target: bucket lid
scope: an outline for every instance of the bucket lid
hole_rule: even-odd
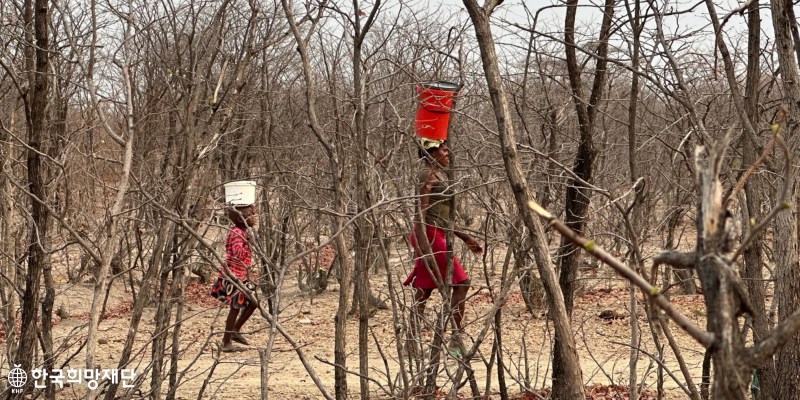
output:
[[[249,185],[251,186],[255,186],[258,184],[254,181],[245,180],[241,181],[234,181],[226,183],[223,185],[224,187],[235,186],[245,186]]]
[[[452,82],[442,81],[437,81],[439,82],[423,83],[419,84],[425,88],[430,89],[434,89],[443,91],[454,92],[460,88],[458,84]]]

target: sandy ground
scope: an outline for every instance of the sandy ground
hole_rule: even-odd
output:
[[[269,334],[267,322],[256,314],[245,326],[252,348],[244,353],[222,354],[210,378],[208,373],[215,362],[215,349],[227,310],[218,306],[208,294],[211,286],[194,283],[189,285],[181,337],[179,371],[183,376],[176,399],[197,399],[205,380],[209,379],[200,399],[260,399],[260,362],[256,347],[265,347]],[[621,343],[629,343],[628,291],[621,280],[604,278],[601,270],[598,278],[586,277],[587,291],[577,301],[573,321],[585,384],[597,392],[596,399],[604,399],[605,385],[628,385],[629,348]],[[329,394],[334,392],[333,355],[334,316],[339,294],[338,285],[332,283],[324,294],[313,297],[299,291],[293,272],[287,273],[280,319],[283,326],[298,344]],[[506,383],[510,392],[524,399],[524,387],[519,383],[528,380],[533,389],[549,388],[550,362],[548,357],[552,334],[549,324],[542,314],[531,317],[525,309],[520,293],[516,290],[503,308],[503,343]],[[373,398],[388,398],[387,388],[399,384],[398,373],[399,368],[392,310],[381,310],[371,317],[369,324],[374,337],[369,340],[371,377],[370,390]],[[270,359],[268,390],[271,399],[323,399],[290,344],[279,336]],[[119,281],[112,289],[107,305],[107,315],[100,325],[98,365],[102,368],[115,368],[128,330],[132,296]],[[60,320],[54,331],[57,344],[64,340],[74,327],[84,324],[91,301],[92,284],[69,285],[61,282],[56,307],[62,306],[72,317]],[[467,308],[466,331],[473,339],[484,322],[485,315],[491,306],[491,298],[484,287],[486,281],[477,267],[471,271],[474,286]],[[151,356],[148,344],[153,334],[155,309],[147,308],[137,337],[135,366],[138,375],[150,372],[145,369]],[[696,383],[700,382],[702,349],[673,325],[672,331],[681,346]],[[673,301],[679,310],[700,326],[705,325],[702,296],[673,296]],[[479,356],[472,362],[479,388],[485,389],[487,364],[494,341],[490,334],[481,346]],[[347,320],[348,366],[351,371],[358,371],[358,318],[354,317]],[[645,389],[656,389],[656,365],[645,354],[640,354],[637,371],[640,378],[646,374]],[[386,272],[371,275],[372,291],[385,299],[388,293]],[[638,316],[642,340],[641,347],[654,354],[651,335],[642,310]],[[459,362],[449,357],[437,383],[446,391],[451,390],[448,375],[454,373]],[[666,399],[688,398],[669,377],[665,375]],[[59,390],[58,398],[77,398],[85,389],[83,384]],[[405,276],[405,263],[399,262],[391,269],[396,289]],[[605,320],[598,317],[602,310],[614,310],[623,316],[619,319]],[[667,351],[666,365],[680,377],[680,372],[671,351]],[[497,368],[493,367],[490,394],[498,399]],[[355,394],[360,390],[358,377],[351,374],[348,384],[349,391]],[[84,368],[82,351],[68,365],[73,368]],[[69,337],[69,355],[76,350],[81,337]],[[410,304],[410,290],[402,291],[400,301]],[[430,306],[438,306],[441,298],[436,293],[431,299]],[[427,318],[435,318],[436,307],[428,307]],[[140,398],[139,394],[119,391],[128,398]],[[469,396],[469,386],[459,389],[459,395]],[[144,388],[149,386],[149,375],[145,380]]]

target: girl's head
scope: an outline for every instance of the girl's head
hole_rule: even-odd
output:
[[[237,206],[228,210],[228,216],[232,223],[241,229],[246,230],[247,227],[254,227],[257,223],[257,216],[255,208],[253,205],[249,205],[245,206]]]
[[[446,141],[439,144],[434,145],[424,148],[426,149],[419,149],[419,157],[427,161],[432,164],[434,164],[434,161],[443,167],[447,167],[449,164],[449,157],[450,153]]]

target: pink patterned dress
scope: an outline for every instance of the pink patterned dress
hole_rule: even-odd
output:
[[[244,283],[245,288],[252,292],[256,287],[248,279],[248,270],[252,261],[252,254],[249,242],[245,231],[235,226],[231,227],[225,244],[226,252],[225,263],[231,273]],[[242,309],[248,307],[250,303],[245,294],[237,288],[235,284],[225,275],[223,268],[220,268],[220,272],[217,280],[212,287],[211,295],[224,303],[229,304],[231,308]]]

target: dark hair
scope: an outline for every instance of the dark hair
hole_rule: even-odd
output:
[[[242,213],[248,208],[254,207],[254,205],[243,205],[241,206],[237,206],[233,207],[228,210],[228,217],[231,222],[235,225],[240,227],[246,225],[245,221],[242,220]]]
[[[430,153],[435,151],[439,149],[440,146],[434,146],[436,147],[431,147],[424,151],[422,147],[418,148],[418,153],[419,159],[426,159],[427,157],[427,153]]]

